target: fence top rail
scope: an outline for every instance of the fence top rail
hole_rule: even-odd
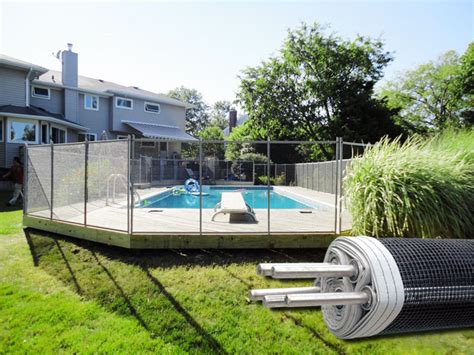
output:
[[[356,146],[365,147],[369,147],[373,145],[369,143],[366,143],[368,144],[363,143],[347,142],[343,142],[344,145]]]
[[[66,146],[78,145],[93,144],[105,143],[120,142],[127,142],[127,140],[125,139],[110,139],[112,140],[107,140],[87,141],[78,142],[58,143],[38,144],[25,144],[25,146],[29,149],[42,148],[47,147]]]

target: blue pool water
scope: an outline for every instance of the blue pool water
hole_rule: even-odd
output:
[[[260,209],[267,208],[268,199],[266,187],[231,187],[213,187],[205,186],[202,191],[209,195],[202,197],[203,204],[203,208],[208,209],[214,208],[217,203],[221,201],[221,194],[225,191],[241,191],[245,201],[253,208]],[[198,209],[200,200],[199,195],[195,196],[188,194],[183,194],[175,195],[167,193],[163,193],[143,200],[140,207],[145,208],[194,208]],[[270,191],[270,207],[273,209],[314,209],[314,208],[283,195]]]

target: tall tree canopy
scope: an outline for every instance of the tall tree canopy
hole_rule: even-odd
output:
[[[225,148],[224,144],[220,143],[209,143],[205,142],[211,140],[217,140],[224,141],[224,133],[220,127],[216,126],[209,125],[201,131],[199,132],[199,136],[203,141],[203,153],[205,157],[214,157],[220,159],[224,159]]]
[[[170,97],[187,103],[193,106],[186,110],[186,131],[192,135],[197,136],[199,132],[207,126],[209,122],[209,114],[208,112],[209,108],[207,104],[203,100],[202,94],[195,89],[190,89],[182,86],[169,91],[166,95]]]
[[[387,134],[394,136],[400,134],[401,130],[391,121],[391,113],[380,100],[373,97],[374,84],[382,77],[384,68],[392,59],[391,53],[384,51],[382,41],[359,36],[353,41],[345,40],[332,34],[326,34],[325,29],[317,24],[310,26],[305,24],[290,33],[278,55],[262,62],[259,66],[245,69],[240,78],[241,82],[238,97],[240,103],[250,116],[249,125],[255,138],[289,139],[314,140],[334,139],[338,135],[347,140],[372,142]]]
[[[215,102],[211,110],[210,115],[210,124],[214,126],[220,127],[222,129],[228,127],[228,114],[232,107],[232,102],[225,100],[221,100]]]
[[[474,48],[472,43],[461,58],[455,51],[448,51],[435,60],[421,65],[414,69],[406,72],[400,79],[387,83],[379,94],[387,99],[389,107],[399,110],[399,120],[416,132],[420,132],[443,129],[447,127],[462,127],[472,124],[473,88],[473,74]]]

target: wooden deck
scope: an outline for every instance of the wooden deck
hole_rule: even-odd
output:
[[[199,209],[133,208],[133,224],[128,226],[126,205],[123,200],[114,206],[107,206],[101,201],[89,203],[87,209],[87,216],[84,215],[84,206],[80,204],[55,208],[53,220],[49,220],[50,211],[38,211],[25,217],[25,226],[42,229],[85,239],[88,230],[94,235],[99,232],[100,238],[94,237],[96,241],[115,244],[113,238],[109,239],[105,236],[124,235],[130,237],[128,241],[121,236],[118,245],[133,248],[161,248],[166,247],[187,248],[192,247],[209,248],[213,247],[244,248],[283,247],[281,248],[321,246],[321,242],[326,240],[323,235],[335,237],[335,224],[334,195],[319,192],[298,187],[275,187],[275,191],[298,199],[303,202],[317,202],[320,207],[312,210],[282,209],[272,209],[269,217],[267,209],[255,209],[257,222],[253,222],[246,218],[229,221],[229,215],[219,215],[215,221],[211,221],[214,210],[210,209],[202,209],[202,216]],[[143,199],[166,189],[164,188],[154,188],[139,191]],[[350,217],[347,211],[342,211],[342,230],[350,229]],[[132,235],[128,236],[127,231],[129,227],[133,227]],[[86,216],[87,228],[83,225]],[[202,217],[202,230],[200,230],[200,221]],[[269,224],[271,235],[267,234]],[[115,232],[107,232],[108,228]]]

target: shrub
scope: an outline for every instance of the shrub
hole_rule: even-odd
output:
[[[352,215],[353,233],[385,237],[429,237],[472,238],[474,234],[474,218],[473,214],[474,200],[474,130],[460,132],[447,131],[427,140],[417,137],[412,137],[402,144],[397,140],[391,142],[385,138],[367,151],[362,157],[353,160],[344,181],[348,206]]]

